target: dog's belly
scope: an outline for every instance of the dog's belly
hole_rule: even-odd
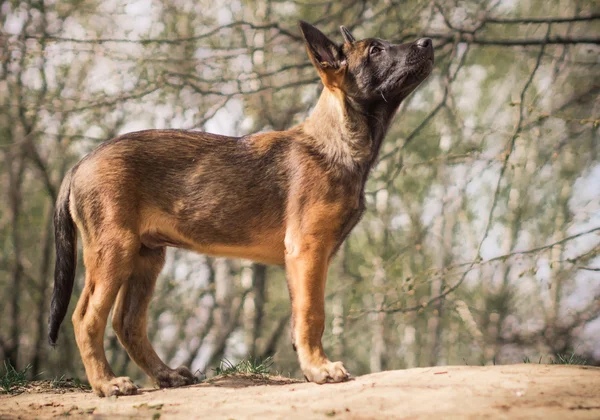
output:
[[[279,265],[283,265],[285,262],[283,240],[278,243],[270,243],[243,245],[229,245],[223,244],[201,245],[194,249],[197,252],[208,255],[228,257],[248,259],[253,261],[268,264]]]
[[[143,222],[140,228],[140,238],[143,245],[150,248],[156,248],[168,246],[187,249],[206,255],[248,259],[254,261],[268,264],[281,265],[285,264],[284,227],[256,230],[251,229],[240,232],[239,240],[227,241],[216,232],[209,228],[205,233],[196,229],[186,231],[185,226],[194,224],[193,221],[187,221],[184,225],[178,224],[176,219],[170,216],[156,212],[148,212],[142,218]]]

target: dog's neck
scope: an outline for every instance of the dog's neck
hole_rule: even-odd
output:
[[[301,126],[304,132],[309,135],[311,146],[316,148],[334,162],[340,164],[349,169],[364,169],[367,173],[375,161],[379,152],[382,142],[389,128],[392,119],[401,101],[388,99],[367,103],[359,103],[338,92],[325,87],[311,115]]]

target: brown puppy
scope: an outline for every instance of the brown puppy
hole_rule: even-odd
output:
[[[270,264],[285,265],[293,310],[292,337],[305,378],[318,383],[346,381],[348,374],[341,362],[329,362],[320,343],[324,328],[324,299],[327,269],[332,257],[364,212],[364,186],[392,118],[401,102],[429,75],[433,66],[433,47],[429,38],[398,46],[379,39],[357,40],[342,26],[343,45],[335,44],[311,24],[299,22],[309,55],[325,86],[313,113],[305,122],[287,131],[256,134],[235,138],[184,130],[150,130],[126,134],[104,143],[74,166],[62,183],[55,213],[56,257],[55,280],[49,324],[49,342],[55,344],[60,324],[65,316],[72,291],[76,260],[76,231],[81,232],[86,273],[85,286],[72,318],[77,342],[90,384],[99,396],[134,394],[137,387],[126,377],[116,377],[108,364],[103,347],[103,337],[109,313],[114,304],[112,323],[120,341],[134,361],[161,387],[179,386],[192,383],[194,377],[185,366],[172,370],[159,359],[146,335],[147,310],[157,277],[163,266],[166,246],[185,248],[204,254],[245,258]]]

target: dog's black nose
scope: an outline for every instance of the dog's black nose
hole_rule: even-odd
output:
[[[419,39],[416,43],[419,47],[426,48],[432,46],[432,40],[429,38],[421,38],[423,39]]]

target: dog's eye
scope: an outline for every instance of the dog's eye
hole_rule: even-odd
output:
[[[383,49],[383,48],[377,45],[373,45],[370,47],[369,54],[372,54],[370,55],[376,54],[384,50]]]

